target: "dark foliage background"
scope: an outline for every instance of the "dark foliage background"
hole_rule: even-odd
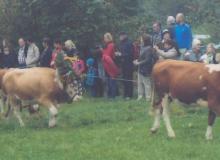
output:
[[[88,48],[99,42],[106,31],[112,32],[115,36],[119,32],[123,30],[130,33],[133,38],[138,36],[142,31],[150,31],[153,20],[160,20],[165,26],[166,19],[168,15],[174,15],[179,12],[183,12],[187,16],[187,20],[193,27],[195,33],[210,34],[215,42],[220,39],[220,30],[219,26],[220,22],[220,0],[184,0],[180,1],[176,0],[0,0],[0,37],[10,39],[15,43],[18,37],[32,37],[39,43],[43,36],[49,36],[56,39],[58,37],[64,40],[71,38],[77,43],[80,48]]]

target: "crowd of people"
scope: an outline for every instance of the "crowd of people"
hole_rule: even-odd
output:
[[[94,97],[101,97],[105,95],[112,99],[119,95],[119,86],[123,86],[123,97],[128,100],[133,98],[134,84],[137,81],[138,95],[138,100],[145,98],[149,100],[151,96],[151,79],[150,75],[153,67],[153,62],[158,59],[168,59],[183,60],[195,62],[199,62],[209,64],[213,64],[217,63],[216,51],[212,43],[208,44],[205,51],[201,49],[201,41],[197,39],[193,39],[191,26],[185,22],[184,15],[180,13],[176,15],[176,18],[170,15],[167,19],[167,27],[162,27],[159,21],[154,22],[152,28],[154,33],[143,33],[138,40],[134,42],[131,40],[126,32],[121,32],[119,36],[120,43],[116,45],[111,33],[104,33],[104,46],[97,46],[92,50],[90,55],[85,59],[80,59],[80,53],[72,40],[68,40],[63,43],[62,41],[58,39],[53,41],[53,46],[51,39],[47,37],[42,40],[43,51],[41,51],[31,38],[27,39],[21,38],[18,41],[19,48],[17,52],[15,52],[8,41],[4,40],[2,46],[0,61],[1,68],[18,68],[45,67],[56,68],[55,61],[58,54],[65,54],[72,63],[73,64],[73,68],[77,75],[84,77],[83,84],[84,87],[89,94]],[[134,75],[135,71],[137,71],[137,80],[135,80]],[[118,85],[120,81],[123,85]]]

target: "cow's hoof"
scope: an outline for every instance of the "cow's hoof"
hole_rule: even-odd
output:
[[[209,140],[213,140],[213,135],[206,135],[206,140],[211,141]]]
[[[157,133],[158,129],[159,128],[152,128],[151,127],[150,132],[153,134]]]
[[[54,120],[50,120],[49,123],[49,128],[53,128],[56,127],[56,121]]]
[[[172,139],[176,138],[175,133],[170,133],[169,132],[168,137]]]

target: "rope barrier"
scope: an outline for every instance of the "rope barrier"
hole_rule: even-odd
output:
[[[138,83],[138,81],[136,80],[132,80],[120,78],[110,78],[102,76],[89,76],[86,75],[82,77],[96,78],[105,79],[107,80],[112,79],[117,81],[121,81],[128,82]]]

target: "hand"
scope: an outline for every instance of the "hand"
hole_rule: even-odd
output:
[[[155,44],[154,48],[157,52],[159,49],[160,48],[156,45]]]
[[[139,63],[138,60],[134,60],[133,63],[136,67]]]

